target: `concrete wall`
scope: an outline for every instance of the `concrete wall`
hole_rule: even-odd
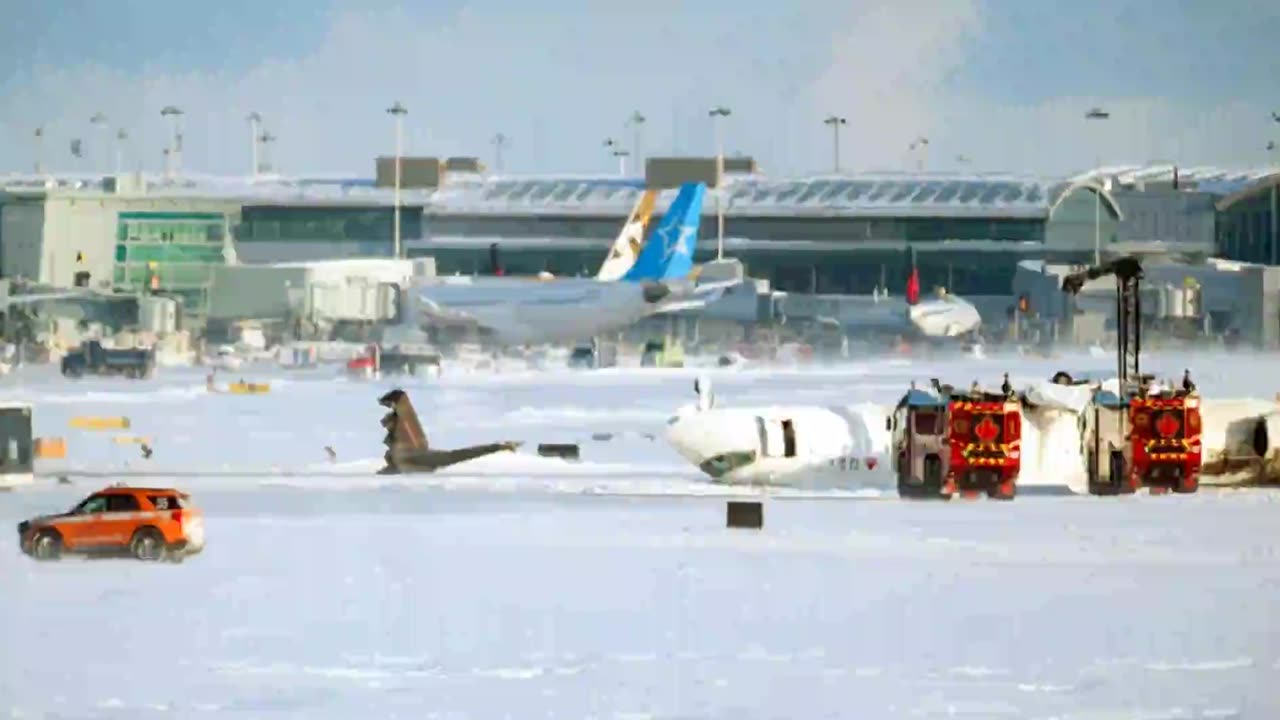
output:
[[[439,158],[429,157],[414,157],[400,156],[400,189],[413,188],[436,188],[444,181],[444,164]],[[382,156],[375,159],[375,185],[379,187],[393,188],[395,184],[395,156]]]
[[[718,182],[716,158],[688,157],[647,157],[645,167],[645,183],[650,188],[674,188],[689,182],[703,182],[709,187],[715,187]]]
[[[1120,241],[1152,241],[1187,244],[1208,254],[1214,251],[1216,211],[1214,204],[1217,196],[1208,193],[1181,191],[1167,189],[1139,191],[1119,189],[1113,192],[1124,216],[1119,227]]]
[[[42,280],[62,288],[71,286],[76,272],[89,271],[91,285],[99,288],[102,281],[110,282],[113,271],[116,240],[117,204],[104,197],[81,197],[53,196],[46,199]]]
[[[39,280],[41,273],[44,218],[45,214],[43,201],[27,199],[17,200],[9,199],[0,209],[0,233],[4,238],[4,244],[0,248],[0,275],[10,278],[21,276],[31,280]]]
[[[209,296],[209,317],[221,319],[282,319],[289,316],[291,309],[290,286],[304,292],[309,283],[309,272],[305,267],[283,268],[267,266],[253,266],[237,265],[214,268]]]
[[[340,242],[334,241],[310,241],[292,240],[270,241],[255,240],[251,242],[237,242],[236,247],[237,258],[240,262],[253,264],[308,261],[363,257],[383,257],[390,258],[392,254],[392,242],[384,240]]]

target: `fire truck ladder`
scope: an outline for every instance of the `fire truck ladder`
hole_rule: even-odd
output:
[[[1140,372],[1141,328],[1141,304],[1139,288],[1143,275],[1143,270],[1137,257],[1127,256],[1063,277],[1062,290],[1075,297],[1086,282],[1111,274],[1116,278],[1117,293],[1116,302],[1117,311],[1116,315],[1118,348],[1117,357],[1117,371],[1122,394],[1136,390],[1136,386],[1142,382]]]

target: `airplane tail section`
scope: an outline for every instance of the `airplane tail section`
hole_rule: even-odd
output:
[[[688,276],[693,267],[693,255],[696,245],[706,187],[704,183],[687,183],[681,186],[678,194],[665,213],[659,226],[653,230],[633,266],[621,279],[634,282],[679,279]]]
[[[658,190],[647,189],[642,194],[634,207],[597,275],[597,279],[604,281],[614,281],[622,278],[635,263],[640,255],[644,240],[656,201]]]
[[[386,464],[382,472],[400,472],[403,459],[429,449],[429,442],[407,393],[399,389],[395,389],[380,397],[378,403],[391,410],[381,421],[382,426],[387,432],[383,442],[388,449],[384,457]]]
[[[504,451],[514,451],[522,443],[514,442],[491,443],[448,450],[430,448],[427,437],[407,393],[400,389],[394,389],[379,398],[379,404],[392,410],[381,421],[382,427],[388,432],[383,441],[388,449],[384,457],[386,464],[379,474],[422,473],[430,472],[473,459]]]

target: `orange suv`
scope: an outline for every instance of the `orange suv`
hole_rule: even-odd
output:
[[[24,553],[38,560],[56,560],[66,553],[94,556],[130,556],[147,561],[167,560],[177,562],[204,549],[203,514],[192,504],[188,495],[173,489],[117,486],[105,488],[91,495],[66,513],[36,517],[18,524],[20,547]]]

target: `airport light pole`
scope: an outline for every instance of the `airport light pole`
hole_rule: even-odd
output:
[[[716,145],[716,201],[717,223],[717,260],[723,260],[724,230],[724,217],[722,195],[722,191],[724,168],[724,161],[722,119],[731,115],[731,110],[723,106],[718,106],[709,110],[708,114],[712,119]]]
[[[612,155],[618,159],[619,163],[619,173],[620,177],[626,177],[626,169],[627,159],[630,154],[627,150],[619,148],[612,151]]]
[[[179,163],[178,159],[180,151],[179,145],[180,139],[178,124],[183,112],[180,108],[171,105],[163,108],[161,112],[161,116],[171,118],[171,139],[167,157],[166,175],[170,177],[176,176]]]
[[[115,159],[115,174],[118,175],[123,171],[123,147],[129,136],[127,132],[123,127],[117,130],[116,136]]]
[[[89,120],[90,124],[96,128],[98,133],[105,138],[107,126],[106,124],[107,118],[103,112],[96,112]],[[105,166],[108,161],[107,159],[110,149],[105,141],[102,143],[103,149],[100,151],[95,149],[94,155],[102,164],[102,172],[106,172]]]
[[[643,172],[642,159],[642,126],[647,122],[647,118],[636,109],[628,119],[627,126],[631,128],[633,132],[633,142],[632,151],[635,157],[636,167]]]
[[[917,161],[917,170],[923,172],[925,165],[925,159],[929,142],[928,138],[922,136],[909,144],[908,150],[913,151],[920,150],[920,155]]]
[[[251,178],[256,179],[260,171],[261,166],[259,158],[259,142],[262,117],[260,113],[253,111],[246,118],[250,125],[251,135]]]
[[[840,173],[840,128],[847,124],[847,119],[836,115],[829,115],[823,122],[827,125],[831,126],[833,133],[833,171],[836,175]]]
[[[44,131],[42,126],[37,126],[33,132],[35,151],[35,171],[36,175],[44,175],[43,161],[43,152],[42,148]]]
[[[1280,204],[1277,197],[1277,183],[1273,182],[1270,188],[1270,220],[1271,242],[1271,265],[1280,265],[1280,220],[1277,216],[1280,211]],[[1269,141],[1266,148],[1273,156],[1277,150],[1276,141]],[[1280,113],[1272,113],[1273,119],[1280,124]]]
[[[1102,179],[1098,178],[1099,187],[1095,189],[1095,242],[1094,263],[1095,267],[1101,263],[1101,255],[1100,250],[1101,246],[1100,237],[1101,198],[1100,191]],[[1110,116],[1108,112],[1098,107],[1093,107],[1085,115],[1086,121],[1092,120],[1101,121],[1107,120]],[[1101,161],[1099,157],[1095,163],[1095,169],[1100,170]]]
[[[261,146],[260,153],[260,170],[264,172],[274,172],[275,169],[272,163],[269,146],[277,140],[276,136],[268,130],[264,130],[258,139]]]
[[[403,118],[409,111],[397,100],[386,112],[394,117],[395,129],[394,184],[393,237],[393,257],[399,259],[401,255],[400,198]]]
[[[490,141],[495,147],[495,168],[497,172],[502,173],[504,169],[503,156],[503,151],[509,144],[509,137],[499,131]]]

